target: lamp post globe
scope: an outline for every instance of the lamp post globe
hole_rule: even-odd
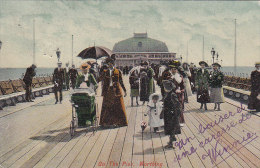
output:
[[[56,53],[58,60],[59,62],[60,60],[60,53],[61,53],[58,47]]]
[[[214,62],[215,51],[214,48],[212,48],[211,53],[213,60],[213,64]]]

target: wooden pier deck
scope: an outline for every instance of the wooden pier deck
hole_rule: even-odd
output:
[[[33,106],[26,107],[15,113],[23,115],[26,119],[31,113],[36,119],[40,112],[48,113],[48,117],[40,119],[37,123],[32,123],[39,125],[21,124],[17,126],[25,133],[20,134],[11,127],[8,133],[0,135],[7,137],[1,139],[0,158],[0,168],[16,168],[20,167],[25,168],[57,168],[64,168],[68,167],[72,168],[127,167],[152,167],[173,168],[177,167],[190,168],[216,167],[221,168],[229,167],[236,168],[255,168],[260,167],[260,128],[260,121],[258,116],[249,114],[246,110],[241,110],[237,107],[228,103],[222,104],[222,111],[213,111],[213,103],[208,106],[208,112],[198,110],[200,105],[196,102],[195,96],[189,98],[189,103],[185,105],[185,125],[182,129],[182,134],[178,135],[175,145],[175,149],[163,149],[167,145],[168,137],[164,135],[162,127],[158,133],[154,133],[148,126],[143,133],[140,126],[142,120],[149,121],[145,115],[146,111],[146,106],[130,107],[129,89],[128,90],[128,96],[124,99],[129,123],[127,127],[123,127],[111,129],[99,130],[94,134],[91,131],[87,132],[86,129],[78,129],[75,136],[71,137],[69,133],[69,126],[71,118],[71,108],[68,93],[65,97],[63,104],[54,105],[54,100],[47,99]],[[20,135],[15,142],[10,135],[15,133]],[[22,127],[35,127],[35,132],[28,133],[27,128]],[[99,114],[102,101],[102,97],[96,97],[99,104]],[[0,119],[4,120],[13,115],[10,111],[11,115],[3,115]],[[130,87],[126,76],[124,81],[126,88]],[[21,122],[16,122],[8,124],[18,124]],[[48,121],[48,124],[40,127]]]

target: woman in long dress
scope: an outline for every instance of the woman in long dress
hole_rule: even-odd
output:
[[[114,67],[114,59],[110,58],[106,58],[106,62],[108,65],[108,69],[105,69],[101,79],[103,82],[103,87],[102,92],[103,100],[101,114],[100,121],[100,125],[105,127],[106,126],[126,126],[127,124],[126,112],[123,98],[122,89],[124,90],[124,96],[126,96],[126,90],[122,79],[122,75],[121,71],[115,68]]]
[[[192,96],[192,92],[189,78],[191,77],[191,74],[188,63],[183,63],[182,67],[183,67],[185,75],[186,76],[183,76],[184,87],[185,91],[184,94],[184,100],[187,104],[188,102],[188,97],[191,96]]]
[[[206,109],[207,111],[207,103],[211,102],[210,101],[209,92],[208,93],[209,83],[209,73],[207,69],[204,68],[208,66],[208,64],[206,62],[202,61],[200,61],[199,64],[201,67],[197,72],[195,79],[195,84],[197,92],[197,102],[201,103],[200,109],[202,109],[204,104],[205,111]]]
[[[224,74],[218,69],[222,66],[221,65],[217,63],[213,63],[215,64],[212,64],[213,68],[213,72],[210,75],[210,101],[211,103],[215,103],[214,110],[218,109],[216,110],[220,111],[221,110],[220,108],[220,104],[223,103],[224,103],[224,96],[223,89],[222,85],[224,81]]]
[[[185,121],[184,118],[184,87],[183,76],[180,74],[178,68],[179,70],[180,62],[178,61],[173,61],[173,62],[169,64],[170,71],[172,75],[171,78],[173,81],[176,87],[176,93],[179,101],[181,105],[180,122],[182,127],[183,126],[184,126]]]
[[[148,88],[149,83],[149,79],[145,70],[143,69],[141,69],[140,72],[140,101],[144,102],[143,103],[143,104],[147,101],[149,101],[149,86]]]

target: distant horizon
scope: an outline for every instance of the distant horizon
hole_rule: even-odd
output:
[[[163,42],[167,45],[169,52],[177,53],[177,57],[182,56],[184,62],[198,62],[203,59],[203,54],[205,61],[212,61],[211,51],[213,47],[219,57],[219,61],[223,60],[223,66],[230,66],[234,65],[235,46],[235,26],[236,28],[236,66],[254,65],[255,61],[260,61],[260,2],[254,1],[146,1],[63,1],[58,0],[52,1],[31,0],[29,1],[4,1],[0,0],[0,39],[2,42],[0,53],[0,67],[27,67],[33,62],[34,48],[35,47],[36,64],[40,67],[56,67],[56,51],[58,47],[61,52],[61,62],[71,62],[71,55],[75,56],[84,49],[92,45],[101,46],[111,49],[118,42],[132,37],[134,32],[139,33],[147,32],[149,37]],[[74,64],[79,65],[81,61],[80,58],[74,57]],[[33,32],[35,32],[35,45],[34,45]],[[73,54],[72,51],[72,34],[73,36]]]
[[[29,68],[27,67],[0,67],[0,69],[14,69],[25,68]],[[54,67],[56,66],[52,67],[36,67],[39,68],[55,68],[58,66]],[[249,67],[253,68],[256,66],[236,66],[239,67]],[[235,67],[233,66],[221,66],[224,67]],[[64,68],[65,68],[65,66],[61,66]],[[195,65],[197,66],[196,63]],[[69,67],[71,67],[70,65]]]

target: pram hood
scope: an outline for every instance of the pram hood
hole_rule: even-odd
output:
[[[93,89],[89,88],[77,88],[79,89],[74,89],[71,93],[70,92],[71,96],[75,94],[80,94],[80,93],[84,94],[88,94],[90,96],[95,96],[95,91]]]

